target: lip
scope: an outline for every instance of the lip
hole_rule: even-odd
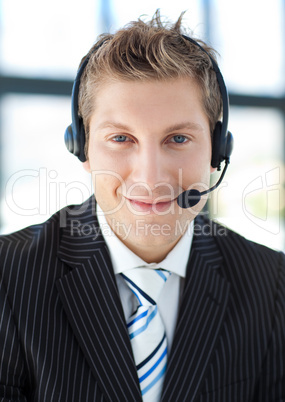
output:
[[[145,199],[143,200],[134,198],[132,199],[125,197],[125,198],[136,211],[141,212],[155,213],[168,211],[167,210],[171,207],[171,204],[176,200],[174,199],[173,199],[161,202],[154,200],[149,199]]]

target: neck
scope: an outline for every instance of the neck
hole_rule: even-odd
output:
[[[141,247],[139,244],[135,244],[130,242],[124,241],[123,242],[130,250],[147,263],[159,263],[165,259],[168,254],[175,246],[179,239],[175,242],[176,243],[170,245],[168,244],[165,246],[160,245],[156,247],[150,246]]]
[[[165,259],[168,254],[175,246],[181,238],[182,234],[179,236],[173,236],[161,235],[157,236],[150,234],[145,234],[135,233],[130,232],[126,234],[116,230],[118,225],[113,226],[114,221],[107,222],[114,233],[125,246],[129,249],[135,254],[147,263],[158,263]]]

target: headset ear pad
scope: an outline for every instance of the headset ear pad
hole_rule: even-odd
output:
[[[85,132],[84,128],[83,119],[82,118],[78,116],[76,120],[75,118],[75,123],[68,126],[65,132],[64,138],[65,144],[69,152],[73,154],[78,157],[81,162],[85,162],[86,161],[85,152]]]
[[[73,134],[72,125],[70,125],[66,128],[64,136],[64,140],[66,147],[67,148],[69,152],[74,153],[74,143]]]
[[[219,168],[220,162],[220,157],[221,139],[221,135],[222,125],[221,121],[219,121],[217,122],[212,135],[212,153],[211,166],[214,168]]]
[[[85,162],[86,161],[85,152],[85,137],[86,137],[84,125],[82,117],[78,117],[78,126],[76,136],[74,139],[75,147],[75,151],[77,156],[81,162]]]
[[[218,121],[213,132],[212,141],[212,155],[211,166],[214,168],[218,168],[219,171],[220,169],[220,165],[225,159],[229,160],[233,149],[234,142],[232,134],[230,131],[227,131],[226,137],[222,140],[222,122]]]
[[[229,130],[227,133],[227,138],[226,147],[225,156],[228,160],[229,159],[232,153],[234,145],[234,139],[232,134]]]

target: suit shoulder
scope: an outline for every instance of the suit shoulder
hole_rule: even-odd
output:
[[[232,261],[239,261],[244,265],[256,265],[258,261],[261,266],[265,265],[268,266],[281,266],[284,271],[285,269],[285,256],[283,252],[272,249],[266,246],[247,239],[243,236],[216,221],[213,221],[204,217],[201,217],[198,222],[200,222],[201,226],[205,225],[209,234],[214,237],[219,248],[224,257]]]
[[[25,256],[31,258],[31,256],[42,253],[43,254],[47,252],[51,253],[56,251],[59,240],[61,230],[69,225],[71,219],[90,219],[89,212],[92,208],[94,209],[92,198],[90,198],[82,204],[76,205],[70,205],[63,208],[50,217],[49,219],[42,223],[30,226],[10,234],[0,236],[0,266],[6,261],[10,260],[11,262],[20,258],[23,260]]]
[[[0,257],[1,265],[8,261],[12,264],[13,261],[19,260],[20,256],[23,259],[27,255],[31,256],[33,254],[37,252],[48,243],[52,248],[52,243],[56,242],[57,234],[57,214],[55,214],[45,222],[33,225],[7,235],[0,235]]]
[[[220,268],[223,275],[231,285],[231,296],[235,303],[245,309],[252,308],[249,306],[254,306],[261,311],[269,311],[273,314],[274,306],[278,304],[284,313],[285,310],[285,256],[283,252],[277,251],[249,240],[239,234],[216,222],[203,218],[201,222],[208,226],[208,231],[222,258]],[[283,312],[283,317],[283,321],[285,318]]]
[[[52,226],[56,225],[58,221],[58,211],[45,221],[41,223],[31,225],[19,230],[6,234],[0,234],[0,244],[6,244],[23,242],[29,241],[42,235],[46,231],[52,228]]]

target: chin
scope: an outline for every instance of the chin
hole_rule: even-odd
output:
[[[158,231],[151,233],[151,229],[146,229],[144,230],[149,232],[146,236],[143,232],[141,233],[135,233],[137,234],[131,233],[124,241],[125,245],[135,252],[143,251],[147,253],[149,252],[152,253],[156,252],[160,250],[169,249],[168,251],[174,246],[181,236],[175,235],[175,231],[170,232],[162,234],[159,234]],[[148,254],[145,255],[148,256]]]

